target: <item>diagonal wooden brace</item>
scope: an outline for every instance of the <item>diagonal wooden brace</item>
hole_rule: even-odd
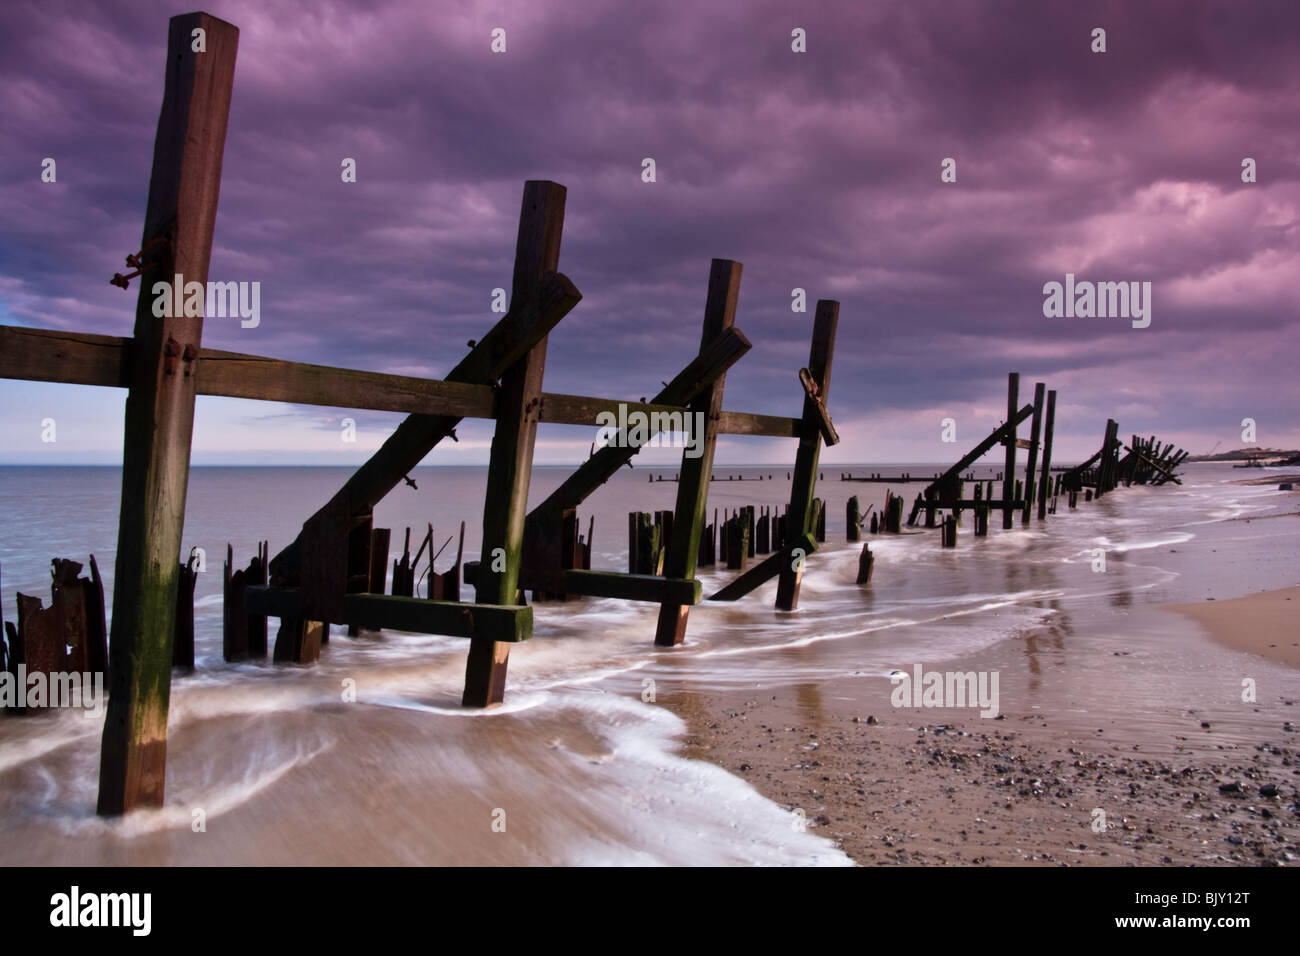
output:
[[[576,507],[634,457],[641,447],[628,444],[626,431],[621,431],[615,441],[598,450],[547,498],[530,512],[525,522],[524,541],[524,559],[519,582],[520,588],[562,591],[563,568],[559,553],[561,539],[558,530],[564,510]],[[737,329],[731,328],[695,357],[649,404],[685,406],[720,377],[751,349],[751,342]]]
[[[352,476],[344,487],[304,525],[327,525],[316,532],[319,539],[335,541],[336,546],[347,538],[346,517],[367,513],[442,440],[452,435],[462,418],[454,416],[414,414],[407,417],[374,455]],[[539,341],[581,300],[581,294],[565,275],[551,271],[541,281],[535,294],[516,304],[448,375],[446,380],[493,386],[504,372]],[[301,535],[271,561],[271,580],[280,587],[298,585],[303,540]]]
[[[781,573],[784,567],[791,566],[817,550],[817,542],[813,534],[806,532],[794,546],[776,551],[761,562],[740,575],[722,589],[709,596],[707,600],[731,602],[742,598]],[[803,553],[796,556],[795,550]]]

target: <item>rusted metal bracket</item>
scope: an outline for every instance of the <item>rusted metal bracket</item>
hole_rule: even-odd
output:
[[[838,444],[840,440],[827,409],[821,396],[821,390],[808,368],[800,368],[799,377],[807,398],[812,404],[817,417],[817,425],[827,447]]]
[[[150,249],[160,245],[166,244],[170,241],[167,236],[158,236],[145,243],[138,253],[125,255],[126,264],[136,270],[127,274],[115,273],[109,283],[127,290],[130,279],[153,269],[158,265],[158,261],[143,263],[143,256]]]

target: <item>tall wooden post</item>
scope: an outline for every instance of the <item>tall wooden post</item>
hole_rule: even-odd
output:
[[[1052,489],[1051,466],[1051,456],[1053,440],[1054,418],[1056,394],[1056,390],[1048,390],[1044,428],[1042,470],[1039,484],[1038,501],[1038,520],[1046,520],[1048,498]]]
[[[1106,426],[1100,458],[1098,462],[1095,497],[1100,497],[1110,490],[1110,483],[1113,470],[1112,465],[1112,447],[1118,427],[1117,422],[1108,418]]]
[[[790,505],[786,517],[780,551],[783,561],[779,573],[776,608],[790,611],[797,606],[801,582],[804,554],[797,560],[791,555],[791,548],[799,547],[809,534],[814,517],[813,503],[822,435],[818,422],[819,415],[812,398],[805,395],[799,443],[792,480]],[[839,302],[832,300],[819,300],[817,304],[808,369],[816,385],[823,404],[827,404],[835,336],[838,320]]]
[[[1013,516],[1012,507],[1014,499],[1016,448],[1016,428],[1014,423],[1018,404],[1018,392],[1019,374],[1012,371],[1008,378],[1007,422],[1010,426],[1005,441],[1006,451],[1002,490],[1003,504],[1002,516],[1004,530],[1013,528]]]
[[[1022,524],[1028,524],[1035,501],[1035,474],[1044,406],[1045,384],[1041,382],[1035,384],[1034,410],[1031,427],[1030,445],[1026,467],[1024,487],[1024,502],[1022,510]]]
[[[172,646],[179,558],[185,506],[202,318],[153,316],[155,281],[206,282],[217,205],[238,38],[237,27],[202,12],[171,17],[169,26],[165,89],[157,131],[142,247],[161,238],[141,258],[155,266],[140,278],[124,430],[123,475],[111,629],[109,672],[110,694],[102,740],[98,813],[119,815],[139,805],[158,806],[163,802]],[[192,32],[205,30],[205,52],[192,52]]]
[[[502,375],[496,402],[497,421],[491,448],[485,503],[481,557],[476,584],[476,602],[505,605],[516,604],[524,524],[537,425],[540,418],[542,383],[548,338],[544,337]],[[511,302],[521,302],[533,294],[545,274],[558,270],[566,191],[562,185],[548,181],[528,181],[525,185],[516,249]],[[478,638],[471,640],[462,705],[484,707],[503,701],[510,644]]]
[[[675,506],[674,528],[664,566],[664,575],[669,578],[692,578],[695,574],[717,436],[717,422],[721,409],[726,375],[719,377],[688,406],[693,429],[697,412],[704,415],[704,434],[698,438],[699,457],[692,458],[683,455]],[[722,259],[713,259],[710,271],[700,352],[734,325],[742,268],[741,263]],[[684,641],[690,606],[666,602],[660,606],[655,642],[659,646],[674,646]]]

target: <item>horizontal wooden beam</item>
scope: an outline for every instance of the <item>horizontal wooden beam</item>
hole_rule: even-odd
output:
[[[478,604],[464,602],[432,601],[411,597],[359,593],[345,595],[343,623],[371,629],[386,629],[469,638],[483,638],[498,642],[517,643],[529,639],[532,633],[532,610],[525,606]],[[299,590],[252,586],[245,590],[245,606],[249,614],[293,618],[302,617],[302,604]]]
[[[133,340],[129,338],[0,325],[0,378],[114,387],[127,387],[128,359]]]
[[[566,570],[563,575],[563,591],[569,594],[658,603],[669,602],[682,605],[694,605],[700,603],[702,596],[702,586],[697,579],[674,579],[654,575],[626,574],[615,572],[580,570]]]
[[[1016,510],[1023,508],[1025,502],[1021,500],[1012,500],[999,499],[960,499],[955,504],[956,508],[972,510],[983,505],[991,511]],[[936,499],[927,505],[923,503],[922,508],[932,507],[936,510],[946,510],[953,507],[952,503],[941,503]]]
[[[308,405],[494,419],[494,391],[492,386],[301,363],[248,354],[202,348],[197,379],[197,394]],[[128,338],[0,325],[0,378],[124,388],[132,340]],[[687,409],[680,405],[544,393],[541,422],[597,427],[600,412],[618,413],[620,404],[630,411],[686,414]],[[720,433],[770,437],[797,437],[798,419],[724,410],[718,425]]]

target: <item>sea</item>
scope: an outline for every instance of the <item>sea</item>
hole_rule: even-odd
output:
[[[1085,723],[1104,713],[1145,741],[1187,710],[1188,700],[1221,705],[1220,741],[1247,740],[1259,721],[1282,714],[1274,694],[1257,710],[1233,708],[1243,672],[1300,694],[1294,671],[1220,647],[1164,605],[1233,598],[1297,584],[1296,498],[1272,485],[1237,484],[1272,472],[1213,463],[1184,465],[1181,485],[1124,487],[1090,502],[1004,530],[995,512],[987,537],[975,538],[968,513],[954,549],[941,548],[939,529],[913,528],[900,535],[862,535],[876,560],[870,584],[855,583],[862,544],[846,541],[846,503],[851,495],[878,514],[888,489],[910,501],[924,485],[842,482],[843,473],[933,476],[934,464],[823,465],[817,490],[827,503],[827,542],[807,559],[798,609],[777,611],[773,581],[736,603],[705,602],[691,610],[686,644],[669,650],[653,646],[657,605],[594,598],[535,605],[534,637],[511,651],[505,705],[484,712],[460,707],[468,643],[464,639],[393,632],[348,634],[336,625],[314,666],[221,660],[222,564],[228,543],[241,567],[265,538],[274,556],[352,472],[336,467],[194,467],[190,475],[184,546],[205,553],[195,595],[196,668],[172,681],[165,806],[107,821],[94,815],[102,718],[71,709],[0,719],[0,864],[843,865],[851,862],[836,846],[724,767],[681,756],[684,723],[658,700],[682,692],[766,693],[858,677],[863,715],[889,710],[889,673],[983,654],[1047,655],[1024,672],[1034,675],[1059,664],[1070,677],[1004,689],[1019,705]],[[49,599],[50,558],[97,559],[111,600],[121,475],[118,467],[0,467],[0,609],[13,621],[16,591]],[[376,508],[374,525],[392,529],[390,567],[411,527],[412,553],[432,522],[439,572],[451,566],[464,520],[466,561],[478,558],[486,468],[420,467]],[[673,471],[652,466],[620,470],[578,509],[582,534],[594,516],[593,569],[628,570],[627,513],[674,508]],[[718,464],[709,491],[708,516],[746,505],[782,510],[791,490],[787,469]],[[571,470],[541,466],[533,471],[529,501],[540,502]],[[707,596],[737,575],[720,566],[699,572]],[[994,478],[997,467],[974,466],[977,479]]]

